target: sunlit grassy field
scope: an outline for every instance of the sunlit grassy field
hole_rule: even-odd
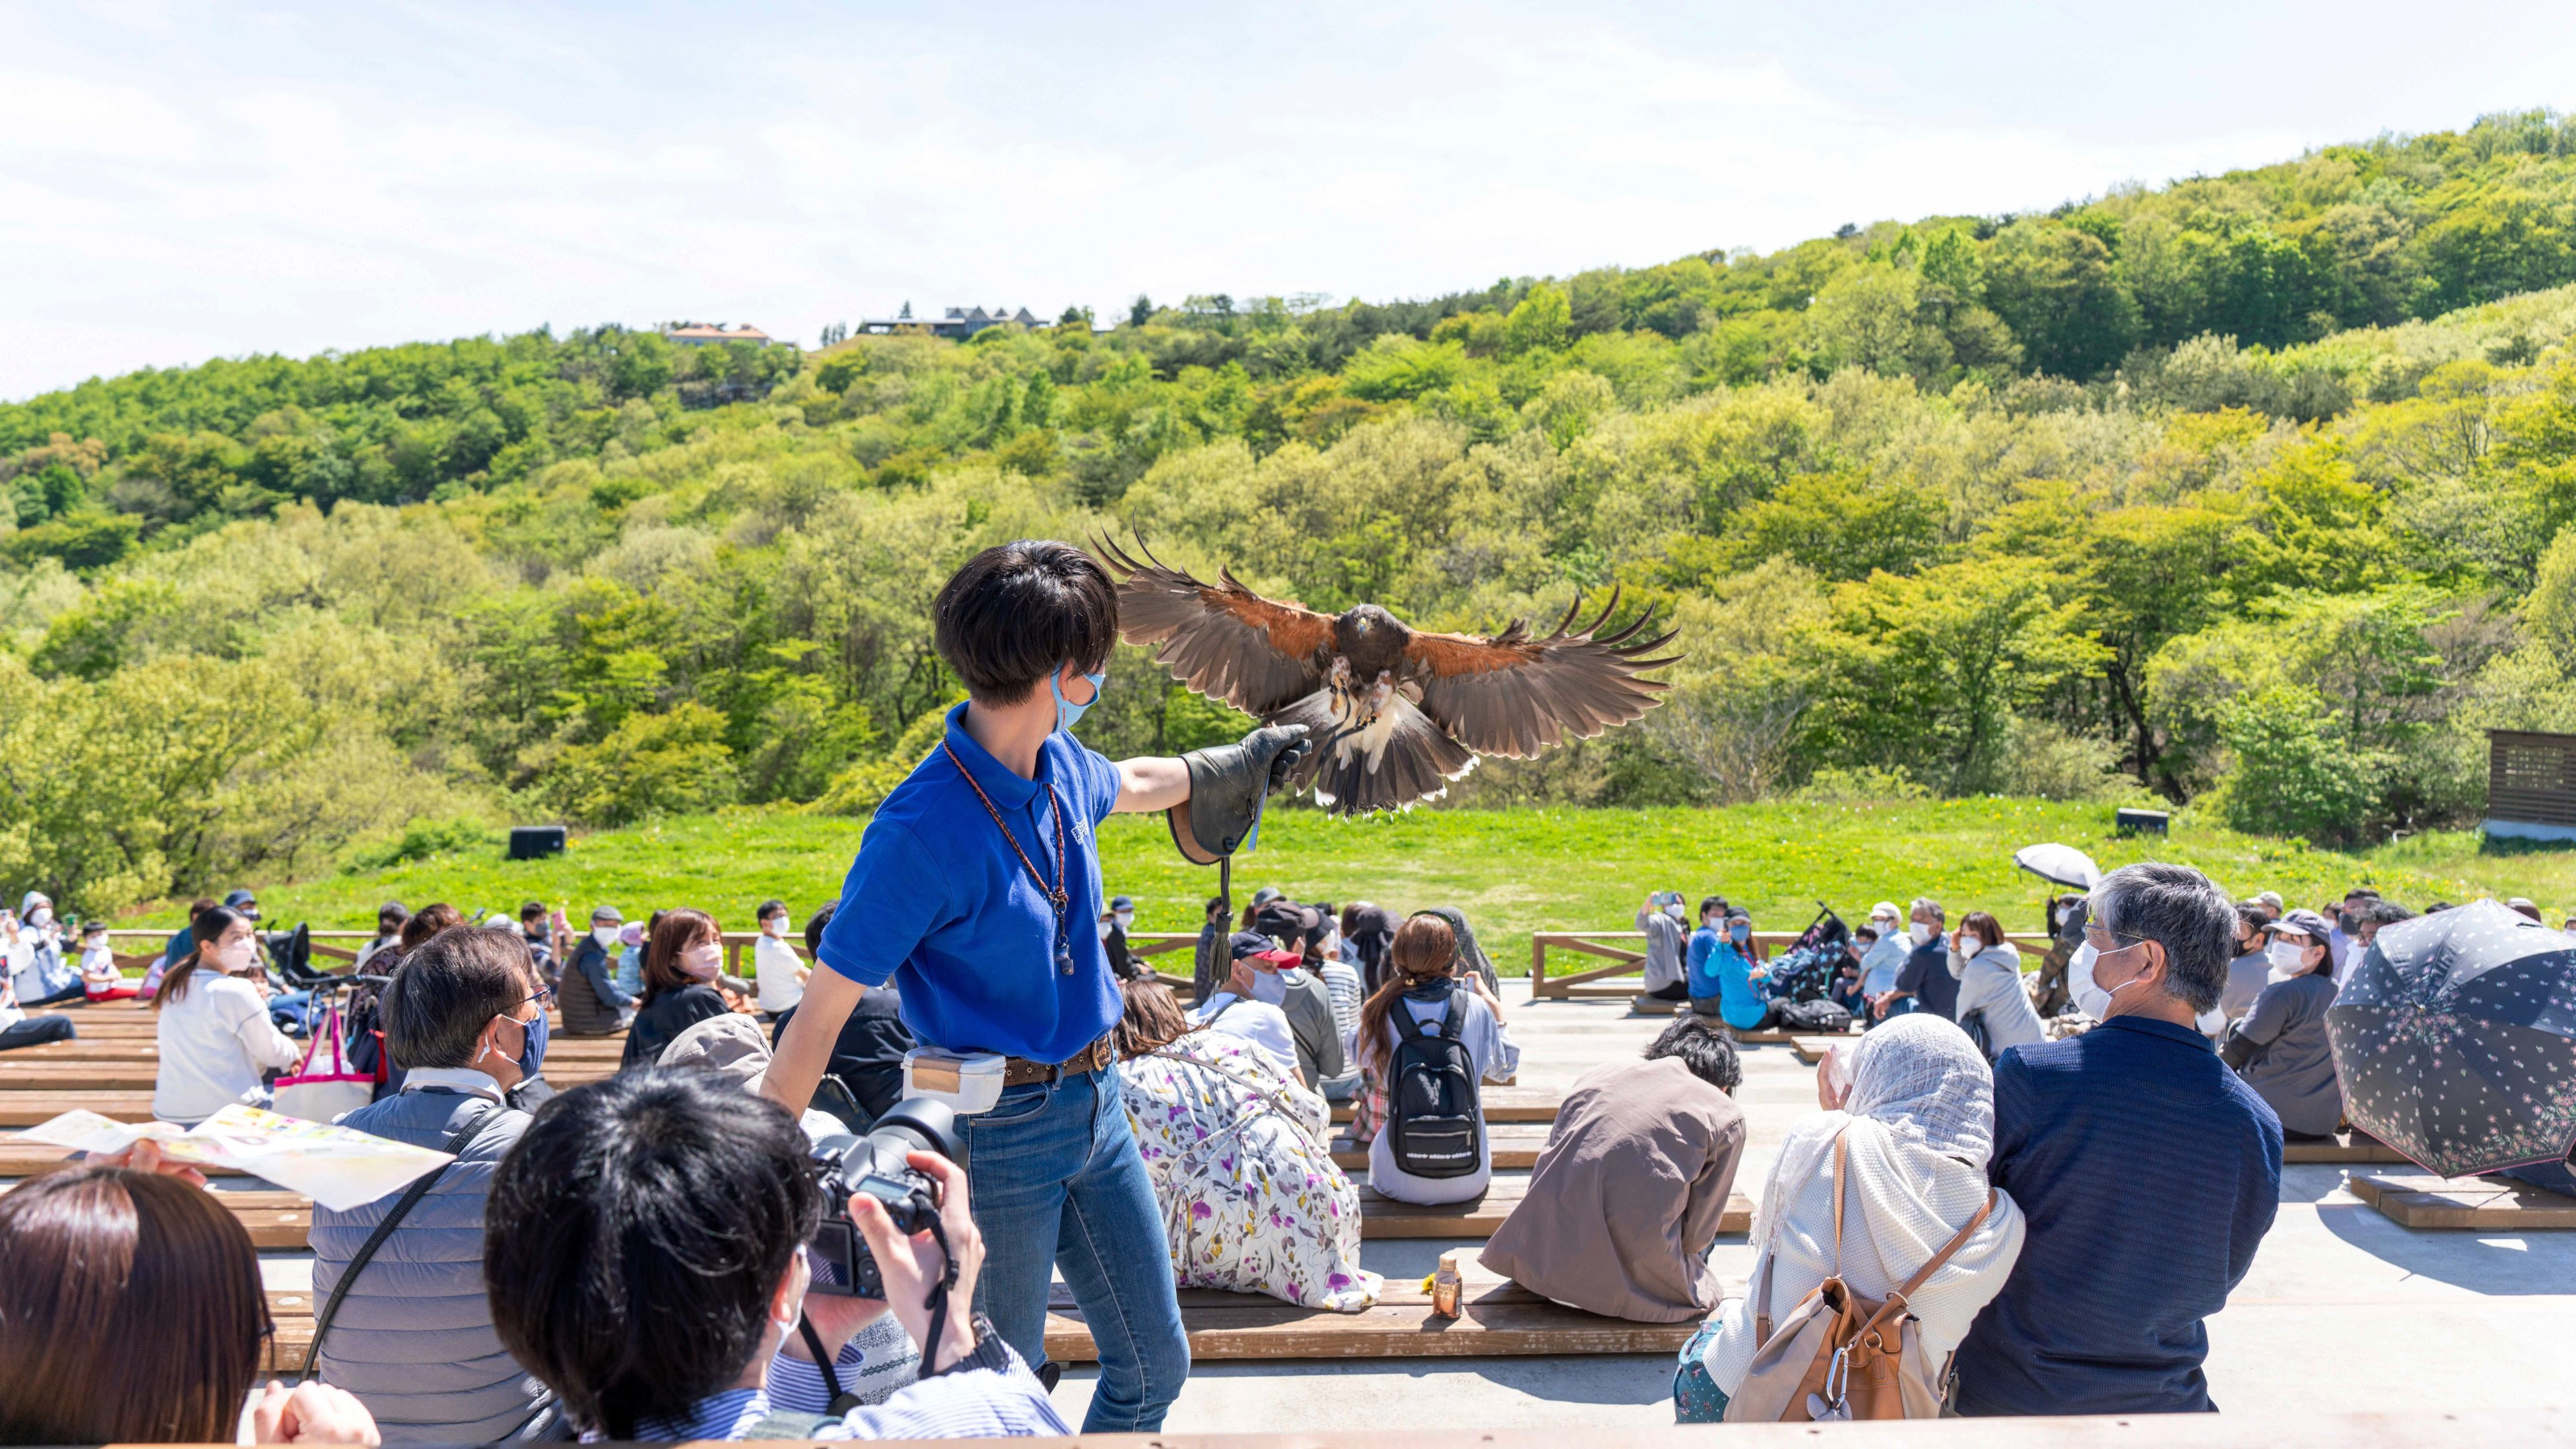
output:
[[[2114,836],[2108,807],[2003,799],[1870,805],[1767,804],[1714,809],[1419,811],[1401,817],[1339,822],[1305,809],[1273,812],[1255,853],[1238,859],[1237,902],[1264,884],[1305,900],[1370,900],[1397,910],[1448,904],[1463,910],[1505,970],[1525,969],[1532,930],[1625,928],[1648,890],[1726,894],[1767,930],[1798,930],[1823,900],[1856,921],[1874,900],[1932,894],[1953,909],[1991,909],[2013,930],[2038,930],[2044,888],[2010,862],[2018,846],[2056,840],[2083,849],[2105,868],[2153,857],[2193,864],[2241,895],[2268,888],[2310,905],[2364,883],[2413,908],[2485,894],[2530,896],[2552,911],[2576,904],[2576,850],[2482,853],[2473,833],[2432,834],[2356,855],[2238,834],[2178,817],[2169,838]],[[656,907],[687,904],[711,910],[728,929],[750,929],[755,904],[774,895],[801,915],[837,892],[864,829],[861,821],[742,810],[578,836],[564,856],[513,864],[499,846],[440,855],[383,870],[257,885],[270,922],[365,927],[382,900],[512,911],[525,899],[567,903],[577,920],[605,900],[633,918]],[[1101,832],[1109,890],[1138,898],[1140,930],[1194,930],[1217,873],[1180,860],[1160,819],[1117,817]],[[118,924],[176,924],[180,914],[167,904]]]

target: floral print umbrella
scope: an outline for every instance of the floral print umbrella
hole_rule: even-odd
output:
[[[2576,936],[2544,927],[2488,898],[2473,904],[2383,927],[2326,1015],[2332,1051],[2352,1123],[2432,1171],[2454,1177],[2565,1158],[2576,1141]]]

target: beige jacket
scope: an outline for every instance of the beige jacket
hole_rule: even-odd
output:
[[[1669,1058],[1601,1066],[1581,1077],[1566,1098],[1523,1201],[1490,1240],[1479,1261],[1549,1299],[1598,1314],[1647,1322],[1680,1322],[1703,1318],[1719,1303],[1718,1279],[1705,1260],[1733,1185],[1747,1135],[1744,1116],[1730,1096],[1692,1074],[1681,1060]]]

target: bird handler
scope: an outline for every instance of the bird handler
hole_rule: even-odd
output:
[[[1266,793],[1293,771],[1305,748],[1303,727],[1259,728],[1240,743],[1181,756],[1112,761],[1076,740],[1069,728],[1099,696],[1119,620],[1115,585],[1088,553],[1058,541],[1021,541],[983,550],[945,583],[934,603],[935,646],[970,694],[947,718],[944,738],[875,811],[817,954],[820,964],[766,1074],[764,1091],[792,1110],[807,1106],[845,1020],[866,990],[895,981],[905,1022],[926,1048],[966,1060],[958,1075],[1001,1084],[989,1108],[961,1117],[975,1217],[988,1249],[976,1305],[1028,1362],[1041,1363],[1052,1274],[1060,1269],[1097,1343],[1100,1371],[1084,1433],[1158,1431],[1190,1368],[1161,1213],[1115,1086],[1110,1032],[1124,1006],[1095,924],[1103,906],[1095,829],[1110,813],[1167,811],[1176,842],[1227,855],[1255,828]]]

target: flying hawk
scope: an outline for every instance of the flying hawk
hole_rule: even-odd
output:
[[[1314,786],[1318,802],[1337,815],[1403,808],[1441,795],[1485,754],[1531,759],[1570,736],[1583,739],[1642,716],[1667,684],[1637,676],[1680,658],[1647,656],[1673,639],[1672,631],[1644,638],[1652,612],[1601,633],[1618,603],[1618,590],[1590,622],[1569,632],[1582,607],[1581,592],[1553,634],[1537,639],[1520,619],[1487,638],[1413,630],[1377,604],[1361,604],[1333,617],[1262,597],[1222,570],[1215,586],[1159,562],[1138,539],[1141,562],[1104,537],[1097,547],[1122,578],[1119,595],[1120,630],[1127,643],[1147,647],[1186,686],[1273,724],[1305,724],[1315,742],[1291,787]]]

